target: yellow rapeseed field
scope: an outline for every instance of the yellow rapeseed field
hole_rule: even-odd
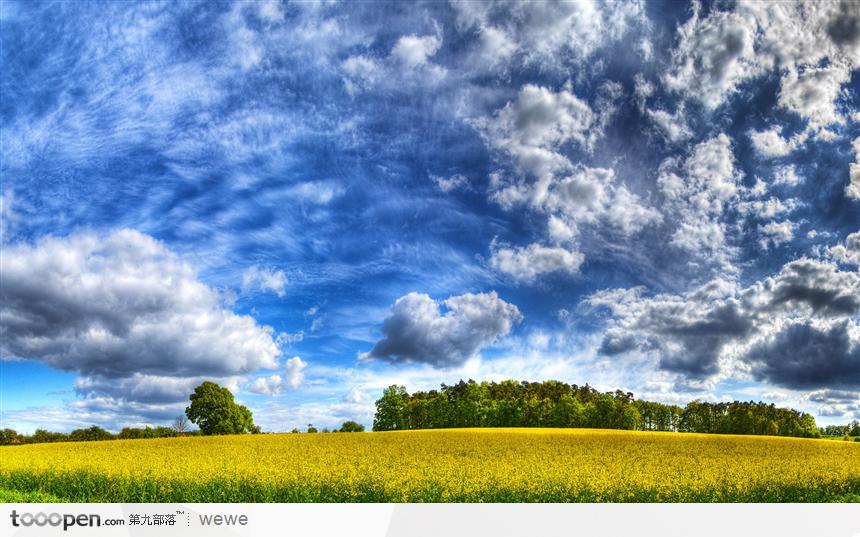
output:
[[[860,443],[804,439],[570,429],[463,429],[344,434],[295,434],[198,437],[25,445],[0,448],[0,490],[53,496],[66,501],[175,502],[359,501],[378,502],[502,502],[751,501],[856,501],[860,492]]]

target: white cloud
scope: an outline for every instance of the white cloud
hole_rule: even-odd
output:
[[[517,51],[518,47],[517,43],[502,29],[487,25],[480,28],[480,46],[477,54],[477,58],[471,63],[475,69],[494,71],[507,64]]]
[[[481,42],[485,51],[490,43],[498,46],[501,52],[496,58],[497,63],[517,60],[527,65],[537,66],[543,70],[557,70],[567,63],[580,63],[602,48],[620,40],[638,26],[648,24],[642,2],[628,2],[583,0],[575,2],[474,2],[466,0],[456,0],[451,2],[456,12],[458,28],[465,33],[473,33],[476,29],[483,35],[489,31],[494,33],[491,43]]]
[[[14,212],[13,207],[15,200],[13,191],[6,189],[0,196],[0,244],[4,244],[11,232],[13,227],[18,219],[17,214]]]
[[[511,158],[520,172],[533,179],[533,182],[509,185],[496,194],[499,200],[527,201],[534,205],[539,205],[545,201],[547,192],[553,177],[562,172],[578,170],[593,173],[613,173],[609,170],[574,166],[563,152],[563,146],[570,144],[587,151],[602,135],[603,124],[614,111],[615,87],[604,86],[604,95],[600,100],[601,104],[597,113],[585,102],[566,90],[555,92],[541,86],[527,85],[521,89],[517,99],[496,112],[495,117],[476,122],[491,147],[501,151]]]
[[[737,204],[737,208],[740,213],[746,215],[752,215],[760,219],[771,219],[782,214],[791,212],[797,208],[798,204],[795,199],[788,199],[784,201],[775,197],[771,197],[765,200],[742,201]]]
[[[735,4],[732,10],[712,9],[706,17],[700,17],[700,5],[695,2],[692,17],[678,29],[679,43],[673,54],[673,66],[663,79],[666,86],[713,109],[737,92],[743,83],[769,72],[776,66],[782,70],[779,105],[807,120],[807,127],[792,143],[787,143],[771,130],[753,138],[758,150],[767,156],[784,156],[795,146],[803,143],[812,134],[827,139],[835,135],[825,126],[844,123],[844,119],[835,106],[835,100],[860,60],[860,19],[849,7],[851,2],[787,2],[775,3],[744,1]]]
[[[829,252],[833,259],[846,264],[851,264],[860,267],[860,231],[849,234],[846,238],[845,243],[830,248]]]
[[[419,36],[415,35],[406,35],[399,39],[386,57],[376,57],[366,54],[352,55],[340,64],[340,70],[346,90],[352,94],[378,88],[399,90],[406,86],[435,84],[444,79],[448,72],[445,68],[430,61],[443,44],[440,35]]]
[[[270,327],[258,325],[253,318],[236,314],[225,308],[219,294],[199,280],[195,271],[162,243],[134,230],[124,229],[102,236],[82,231],[66,237],[44,237],[35,244],[6,245],[0,263],[4,283],[0,288],[0,350],[5,358],[33,359],[64,371],[76,371],[84,377],[78,386],[128,385],[131,379],[139,379],[136,388],[112,393],[119,397],[146,397],[142,387],[149,386],[154,391],[180,386],[182,391],[202,377],[224,378],[240,375],[262,368],[274,368],[280,352]],[[173,381],[158,381],[162,377],[172,377]]]
[[[490,175],[489,197],[507,210],[522,204],[546,216],[549,239],[560,247],[547,247],[536,243],[526,248],[515,249],[505,248],[493,252],[492,266],[525,281],[534,281],[536,275],[561,270],[574,273],[585,258],[568,244],[576,238],[582,225],[608,225],[612,231],[626,235],[637,233],[648,224],[660,221],[662,217],[656,209],[646,206],[639,196],[617,180],[613,169],[574,164],[569,158],[571,147],[587,152],[602,135],[605,124],[614,113],[623,90],[616,83],[605,83],[599,88],[595,112],[589,105],[566,89],[557,92],[535,85],[524,85],[517,97],[495,113],[493,117],[474,121],[490,147],[499,150],[510,159],[518,173],[513,176],[497,172]]]
[[[363,55],[359,55],[349,57],[340,65],[345,77],[344,80],[347,90],[351,93],[368,89],[384,78],[384,67],[377,59]]]
[[[584,260],[584,256],[578,252],[570,251],[560,247],[549,247],[534,243],[526,247],[510,248],[505,247],[493,248],[491,262],[491,266],[497,271],[507,274],[520,281],[531,282],[542,275],[556,272],[570,274],[576,274]]]
[[[426,363],[442,368],[461,364],[473,356],[484,346],[509,333],[515,323],[523,319],[517,307],[502,300],[494,292],[453,296],[441,302],[434,300],[425,294],[413,292],[398,299],[391,308],[391,314],[384,320],[382,328],[384,338],[376,343],[371,351],[363,355],[363,359],[375,359],[397,362],[409,361]],[[440,312],[440,304],[448,310],[444,313]]]
[[[674,114],[670,114],[664,110],[646,110],[647,117],[658,127],[665,138],[672,142],[677,142],[685,140],[691,137],[693,133],[687,124],[683,104],[680,104]]]
[[[714,10],[705,18],[700,18],[700,6],[696,2],[693,9],[693,16],[683,25],[678,28],[679,44],[673,52],[672,68],[663,79],[666,86],[702,103],[710,109],[716,108],[730,95],[743,80],[762,72],[762,66],[756,56],[754,46],[756,31],[755,21],[734,13]]]
[[[220,377],[207,376],[193,377],[175,377],[167,375],[150,375],[135,373],[128,377],[120,378],[110,378],[97,375],[77,378],[74,384],[74,389],[76,393],[85,398],[95,398],[112,399],[118,401],[132,401],[136,403],[157,405],[175,403],[179,401],[187,401],[194,388],[206,381],[216,382],[234,392],[238,391],[239,376]]]
[[[407,35],[400,38],[391,50],[391,56],[396,59],[404,66],[408,68],[414,68],[426,64],[431,57],[434,56],[441,46],[441,39],[437,36],[425,36]]]
[[[437,185],[439,189],[446,193],[448,193],[452,191],[463,187],[468,188],[468,180],[463,174],[456,174],[449,177],[445,177],[433,175],[430,176],[431,180]]]
[[[605,333],[601,352],[610,356],[635,350],[658,357],[662,369],[687,377],[747,379],[751,376],[787,387],[822,387],[855,383],[860,377],[860,362],[852,361],[860,346],[860,329],[852,319],[860,312],[860,274],[840,271],[835,264],[802,258],[786,264],[778,274],[742,289],[728,280],[714,280],[705,285],[682,294],[661,294],[646,298],[639,289],[600,291],[585,299],[584,305],[608,308],[613,316]],[[806,345],[797,345],[806,336],[821,346],[818,351]]]
[[[764,131],[755,131],[750,133],[750,137],[754,147],[759,154],[765,157],[771,158],[787,156],[795,147],[797,144],[782,137],[780,133],[782,128],[776,126],[772,128]]]
[[[286,361],[284,366],[285,370],[284,375],[274,375],[257,378],[249,385],[248,389],[254,393],[273,396],[280,394],[287,390],[295,390],[299,388],[304,381],[304,371],[307,367],[307,363],[297,356],[294,356]]]
[[[597,116],[588,104],[567,90],[556,92],[544,87],[528,84],[520,90],[518,98],[496,112],[494,118],[479,121],[478,124],[490,146],[509,155],[522,173],[540,178],[566,167],[569,163],[559,151],[561,145],[569,142],[587,150],[601,134],[597,121]]]
[[[844,190],[847,197],[860,200],[860,137],[854,139],[852,146],[855,153],[855,162],[850,164],[849,165],[849,183]]]
[[[243,274],[242,285],[243,292],[251,291],[255,286],[262,291],[271,291],[279,297],[284,297],[287,280],[285,273],[282,271],[253,265],[245,270]]]
[[[773,185],[785,185],[791,187],[796,186],[804,179],[796,173],[795,165],[779,166],[775,171]]]
[[[794,231],[795,225],[789,221],[771,222],[759,226],[758,230],[763,237],[760,242],[762,248],[767,249],[769,245],[778,246],[781,244],[789,242],[794,238]]]
[[[730,258],[723,219],[724,211],[738,200],[740,172],[735,169],[730,139],[727,135],[721,134],[695,146],[680,165],[675,159],[668,159],[661,164],[658,184],[678,224],[670,239],[670,244],[702,258],[711,260],[726,269],[730,269]]]
[[[846,121],[836,109],[835,101],[840,93],[842,85],[849,81],[851,74],[851,68],[843,62],[819,68],[809,66],[799,73],[796,69],[789,69],[788,73],[783,77],[779,97],[779,105],[809,120],[808,125],[811,130],[817,130],[831,124],[841,124]]]
[[[336,197],[342,194],[343,190],[340,186],[331,181],[315,181],[313,182],[307,182],[295,185],[287,189],[285,193],[290,196],[313,203],[320,205],[324,205],[329,203]]]

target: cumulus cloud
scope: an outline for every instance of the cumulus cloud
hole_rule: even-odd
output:
[[[568,161],[559,151],[563,144],[571,143],[587,150],[601,134],[597,121],[597,115],[586,102],[567,90],[556,92],[544,87],[527,84],[520,91],[516,100],[508,103],[491,118],[478,123],[490,145],[510,156],[521,172],[538,178],[543,177],[565,167]]]
[[[211,381],[227,387],[234,392],[238,390],[239,376],[223,377],[202,376],[196,377],[178,377],[166,375],[150,375],[135,373],[127,377],[119,378],[111,378],[98,375],[77,378],[74,384],[74,391],[83,398],[121,401],[124,400],[142,404],[160,405],[186,401],[195,388],[205,381]]]
[[[807,119],[810,129],[817,130],[831,124],[840,124],[846,122],[837,110],[835,101],[840,93],[842,85],[849,81],[851,74],[851,69],[845,62],[822,67],[808,67],[800,72],[794,69],[790,69],[783,79],[779,95],[779,105]]]
[[[686,122],[683,106],[679,106],[675,113],[671,114],[664,110],[659,109],[655,110],[646,110],[646,114],[650,121],[658,127],[665,138],[672,142],[677,142],[685,140],[692,136],[692,132]]]
[[[496,269],[515,275],[523,281],[533,281],[538,274],[559,271],[575,272],[584,259],[573,245],[581,226],[606,224],[616,234],[631,235],[662,218],[658,210],[647,206],[639,196],[617,180],[614,169],[585,166],[571,162],[570,147],[587,153],[602,134],[605,124],[614,112],[622,90],[616,83],[606,83],[599,89],[595,109],[566,89],[556,92],[542,86],[528,85],[521,88],[517,99],[506,104],[491,117],[474,121],[488,144],[510,159],[516,173],[508,174],[498,172],[490,175],[489,197],[507,210],[522,204],[547,217],[548,237],[554,246],[544,246],[536,243],[526,248],[515,249],[505,248],[493,251],[492,264]]]
[[[773,184],[776,185],[784,185],[790,187],[797,186],[804,179],[797,174],[796,167],[793,165],[779,166],[775,169]]]
[[[605,290],[590,295],[582,303],[592,308],[606,308],[613,314],[599,351],[611,357],[635,350],[656,356],[662,369],[680,374],[682,378],[704,379],[718,375],[751,375],[760,380],[792,388],[858,387],[860,326],[856,323],[860,308],[860,272],[842,270],[832,261],[803,258],[786,263],[777,274],[742,288],[732,281],[718,279],[685,293],[644,296],[642,288]]]
[[[790,221],[784,221],[782,222],[770,222],[759,226],[759,232],[762,237],[759,244],[766,250],[769,245],[776,246],[789,242],[794,238],[794,231],[795,225]]]
[[[0,350],[5,358],[37,360],[57,369],[81,373],[79,387],[119,396],[162,399],[178,394],[201,377],[225,378],[275,366],[280,352],[270,327],[258,325],[253,318],[228,311],[217,292],[200,281],[195,271],[162,243],[140,232],[124,229],[101,236],[88,232],[79,232],[66,237],[46,237],[33,244],[6,245],[0,263],[4,283],[0,288]],[[119,392],[120,385],[130,389]],[[136,388],[130,388],[136,378]]]
[[[527,282],[531,282],[541,275],[556,272],[570,274],[576,274],[584,260],[584,256],[580,252],[569,251],[560,247],[550,247],[538,244],[531,244],[526,247],[510,248],[505,247],[493,248],[490,265],[498,271],[511,276],[515,279]]]
[[[850,198],[860,200],[860,137],[854,139],[852,146],[855,153],[855,162],[850,164],[849,165],[849,183],[845,189],[845,195]]]
[[[705,18],[700,17],[700,5],[695,3],[692,17],[683,25],[678,28],[678,46],[673,52],[672,68],[664,78],[664,83],[669,87],[703,103],[708,108],[716,108],[736,89],[740,82],[761,72],[762,66],[756,55],[754,46],[756,31],[755,21],[734,12],[714,10]]]
[[[304,371],[307,367],[307,363],[297,356],[294,356],[286,361],[284,367],[284,375],[272,375],[255,379],[249,386],[249,390],[254,393],[266,395],[277,395],[287,390],[294,390],[299,388],[304,381]]]
[[[766,336],[752,346],[746,354],[745,359],[751,365],[753,374],[756,378],[793,389],[805,389],[826,387],[858,389],[860,383],[860,327],[847,320],[820,329],[810,322],[797,322],[789,323],[776,333]]]
[[[848,235],[844,243],[830,248],[830,255],[836,260],[843,263],[860,267],[860,231]]]
[[[726,268],[729,264],[729,255],[723,213],[738,199],[739,183],[742,174],[735,167],[730,138],[724,133],[696,145],[682,162],[671,158],[661,164],[657,182],[678,224],[670,239],[670,245],[702,258],[708,259]]]
[[[403,65],[408,68],[413,68],[427,63],[428,59],[435,55],[442,43],[440,38],[432,35],[426,36],[407,35],[400,38],[392,49],[391,56],[395,58]]]
[[[397,363],[406,361],[427,363],[435,367],[444,368],[462,364],[485,346],[508,334],[512,327],[523,318],[517,307],[503,300],[494,292],[453,296],[443,301],[436,301],[426,294],[413,292],[398,299],[391,308],[390,315],[384,320],[382,328],[384,338],[376,343],[371,351],[362,356],[366,359],[377,359]],[[440,311],[442,305],[446,311]]]
[[[723,296],[733,287],[727,281],[715,281],[683,295],[658,295],[649,299],[629,295],[624,302],[617,302],[618,294],[613,291],[602,291],[589,296],[585,302],[591,307],[611,307],[620,318],[620,322],[604,336],[601,350],[610,356],[638,348],[655,351],[659,354],[661,368],[697,378],[713,375],[719,371],[719,357],[722,347],[734,338],[743,337],[753,330],[753,322],[742,314],[740,303],[736,299],[711,300],[715,296]]]
[[[678,46],[673,52],[671,68],[663,79],[666,86],[713,109],[720,105],[738,91],[742,84],[777,68],[781,69],[779,105],[807,120],[807,128],[789,142],[780,137],[777,131],[771,130],[753,134],[754,145],[761,154],[768,156],[784,156],[812,135],[826,138],[832,136],[827,126],[845,122],[836,105],[837,96],[860,61],[860,20],[849,2],[785,2],[774,4],[759,2],[737,2],[731,10],[713,9],[703,18],[699,3],[694,4],[692,17],[678,29]]]
[[[493,49],[497,54],[493,57],[497,63],[515,61],[549,70],[559,69],[567,62],[580,63],[600,49],[618,41],[629,34],[638,26],[644,25],[647,20],[642,2],[601,1],[587,0],[575,2],[474,2],[466,0],[456,0],[451,2],[457,14],[457,24],[461,31],[471,33],[477,30],[483,35],[489,34],[488,41],[481,44],[484,51],[489,44],[502,45]]]
[[[447,73],[446,69],[430,61],[442,46],[441,35],[430,35],[420,36],[412,34],[401,36],[389,52],[388,56],[378,57],[368,54],[357,54],[349,57],[341,63],[340,69],[346,90],[353,94],[379,87],[391,88],[404,83],[417,84],[433,84],[443,79]]]
[[[604,168],[592,168],[577,166],[571,173],[552,182],[543,196],[542,206],[572,227],[579,223],[592,223],[602,218],[629,232],[637,231],[648,222],[657,219],[654,210],[641,206],[639,199],[624,186],[615,186],[615,170]]]
[[[777,126],[763,131],[754,131],[749,134],[754,148],[762,156],[771,158],[787,156],[793,150],[796,144],[782,137],[781,134],[782,128]]]

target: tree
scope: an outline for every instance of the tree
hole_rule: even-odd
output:
[[[366,427],[354,421],[349,420],[344,422],[338,432],[364,432]]]
[[[17,433],[14,429],[7,428],[0,431],[0,444],[8,444],[17,443],[20,441]]]
[[[252,414],[246,407],[235,403],[232,393],[226,388],[222,387],[215,383],[206,381],[196,388],[190,397],[191,405],[185,409],[185,413],[189,420],[197,425],[205,435],[240,434],[252,431],[254,427]]]
[[[177,434],[181,435],[187,432],[188,428],[188,419],[184,416],[177,416],[173,422],[172,427]]]
[[[307,433],[318,433],[318,432],[317,428],[312,424],[310,423],[308,424]]]
[[[108,440],[113,439],[113,435],[109,432],[95,425],[94,425],[87,429],[77,429],[72,431],[69,435],[69,440],[76,441],[85,441]]]
[[[404,386],[391,385],[383,391],[383,396],[375,402],[376,408],[376,414],[374,419],[373,428],[374,431],[383,431],[403,429],[409,428],[404,422],[404,418],[406,410],[406,403],[409,397]]]

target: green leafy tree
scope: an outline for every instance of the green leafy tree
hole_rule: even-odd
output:
[[[86,441],[109,440],[114,438],[111,433],[95,425],[94,425],[87,429],[77,429],[72,431],[69,435],[69,440],[74,441]]]
[[[383,431],[404,429],[408,428],[405,422],[406,408],[406,403],[409,397],[404,386],[391,385],[383,391],[382,397],[376,401],[376,414],[374,419],[373,428],[374,431]]]
[[[312,424],[308,423],[307,433],[318,433],[318,429]]]
[[[338,432],[365,432],[365,426],[353,421],[349,420],[344,422]]]
[[[205,435],[241,434],[255,430],[252,414],[246,407],[235,403],[232,393],[227,389],[212,382],[206,381],[196,388],[190,397],[191,404],[185,410],[186,415],[190,421],[196,424]]]
[[[8,444],[17,443],[20,441],[17,433],[14,429],[7,428],[0,431],[0,444]]]

